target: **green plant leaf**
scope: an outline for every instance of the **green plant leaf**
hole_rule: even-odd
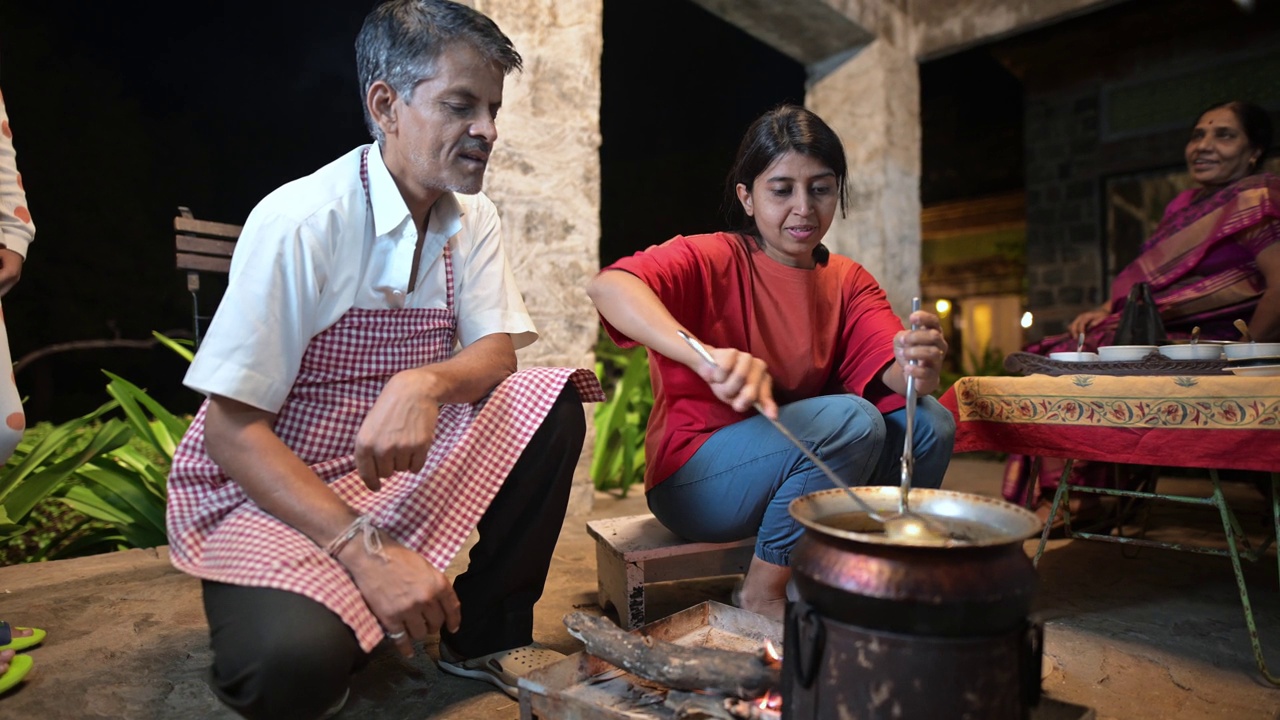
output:
[[[45,549],[45,554],[38,559],[59,559],[117,551],[127,547],[127,543],[123,534],[112,528],[96,528],[88,532],[75,537],[70,543],[60,546],[58,542],[50,542]],[[64,540],[74,534],[70,532],[64,534],[59,540]]]
[[[12,522],[4,508],[0,505],[0,540],[10,539],[26,533],[29,529],[27,525]]]
[[[156,421],[162,425],[169,436],[175,438],[181,438],[187,430],[190,424],[190,420],[176,416],[151,397],[142,389],[130,382],[108,371],[103,372],[113,380],[108,386],[108,391],[120,404],[124,402],[120,395],[125,395],[149,411]],[[173,452],[169,451],[167,455],[171,456]]]
[[[167,497],[167,477],[169,465],[159,466],[149,458],[126,445],[113,451],[109,454],[110,459],[121,466],[126,471],[136,475],[140,485],[153,495],[162,499]]]
[[[63,503],[90,518],[108,523],[113,525],[129,523],[132,519],[128,513],[121,510],[112,503],[84,486],[76,486],[68,489],[65,494],[59,498]]]
[[[121,421],[113,419],[104,423],[92,437],[86,446],[73,455],[30,475],[3,498],[3,505],[10,518],[23,519],[37,503],[56,489],[83,464],[126,443],[134,432]]]
[[[82,436],[96,419],[118,405],[114,400],[87,414],[53,427],[36,443],[28,449],[18,446],[24,452],[18,453],[6,464],[4,473],[0,477],[0,500],[7,504],[7,497],[17,487],[23,485],[34,471],[47,462],[60,460],[70,453],[84,441]]]
[[[612,379],[612,389],[606,402],[597,405],[593,423],[596,433],[591,471],[594,486],[601,490],[618,489],[624,497],[630,486],[643,476],[645,467],[644,454],[644,432],[653,403],[647,351],[642,346],[623,351],[603,336],[597,347],[597,375],[606,386]]]
[[[118,403],[138,436],[145,439],[164,455],[171,458],[175,449],[174,437],[180,438],[185,432],[189,423],[173,415],[141,389],[124,379],[108,371],[103,371],[111,380],[107,387],[107,391]],[[150,412],[163,428],[165,432],[157,432],[157,428],[152,425],[143,408]]]
[[[165,507],[162,500],[147,490],[145,478],[135,473],[128,473],[102,462],[97,461],[84,464],[75,474],[87,483],[71,490],[87,490],[111,505],[126,516],[129,524],[149,527],[163,534],[165,529]],[[84,513],[93,517],[92,513]]]
[[[161,344],[170,349],[181,357],[190,362],[194,360],[193,341],[184,339],[180,340],[171,338],[157,331],[153,331],[152,334]]]

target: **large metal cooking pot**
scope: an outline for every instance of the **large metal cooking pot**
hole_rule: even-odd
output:
[[[919,513],[943,518],[949,526],[965,529],[965,539],[929,544],[894,542],[841,489],[830,489],[809,494],[792,501],[789,511],[807,529],[790,556],[793,579],[801,597],[824,617],[863,627],[901,633],[950,637],[990,635],[1013,631],[1025,625],[1035,588],[1035,571],[1021,544],[1041,529],[1043,523],[1030,511],[1002,500],[946,490],[911,489],[911,508]],[[898,510],[899,488],[876,486],[852,489],[876,511],[891,514]]]

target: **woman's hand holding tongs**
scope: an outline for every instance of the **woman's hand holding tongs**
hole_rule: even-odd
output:
[[[906,395],[906,379],[908,375],[915,378],[915,390],[920,395],[929,394],[939,386],[942,363],[948,346],[941,330],[941,323],[937,315],[924,311],[918,311],[911,314],[909,321],[915,329],[899,331],[894,338],[895,365],[884,374],[883,379],[889,387],[900,394]]]
[[[761,412],[771,418],[777,419],[777,406],[772,394],[772,380],[764,361],[745,352],[730,348],[714,348],[704,346],[715,365],[701,357],[688,366],[708,383],[715,396],[739,412],[745,413],[758,405]]]

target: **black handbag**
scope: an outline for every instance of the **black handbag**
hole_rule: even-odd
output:
[[[1167,340],[1165,328],[1157,307],[1152,297],[1149,285],[1143,281],[1131,287],[1112,343],[1116,345],[1156,345]]]

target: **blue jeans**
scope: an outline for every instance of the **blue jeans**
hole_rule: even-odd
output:
[[[788,566],[791,551],[804,529],[788,512],[789,502],[806,494],[834,487],[827,477],[764,418],[757,415],[716,431],[687,463],[646,495],[649,507],[662,524],[685,539],[702,542],[727,542],[757,535],[756,556],[774,565]],[[779,421],[850,485],[896,485],[900,482],[901,454],[905,437],[905,409],[882,415],[870,402],[853,395],[830,395],[801,400],[779,408]],[[932,397],[922,397],[915,412],[913,487],[939,487],[952,454],[955,426],[953,416]]]

